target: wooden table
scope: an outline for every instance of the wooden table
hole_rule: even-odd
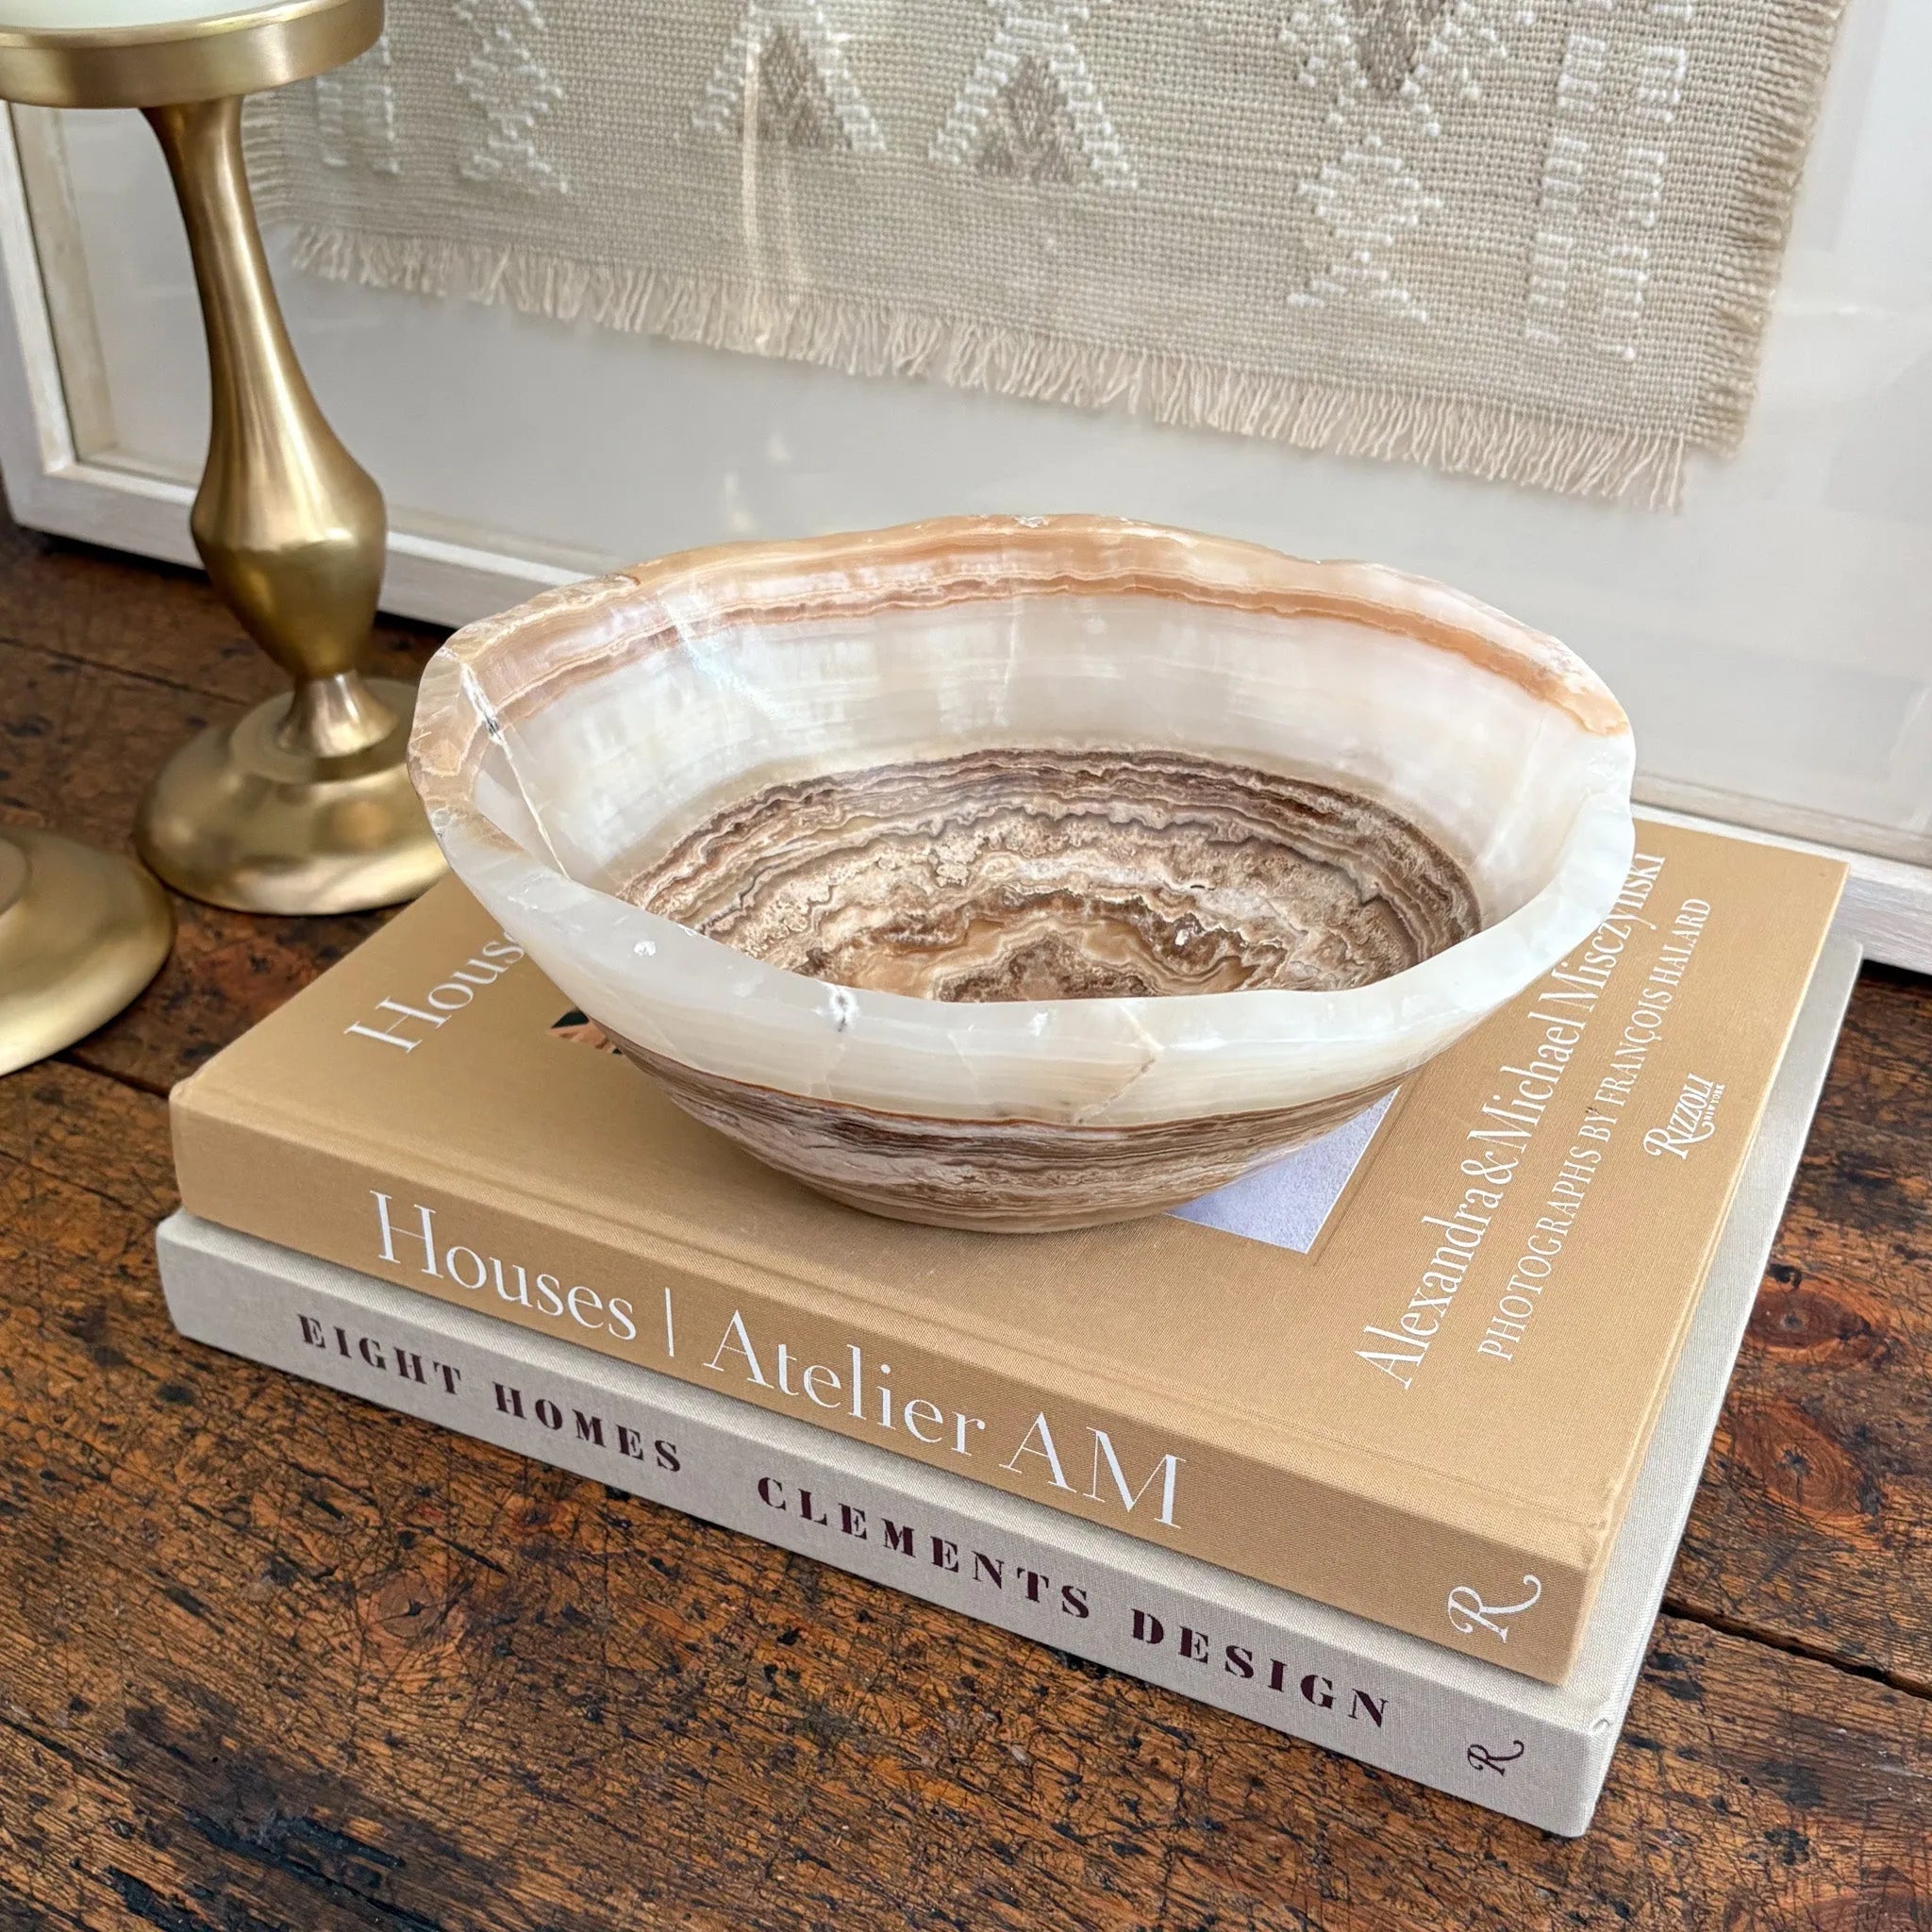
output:
[[[149,1231],[173,1203],[166,1089],[371,930],[375,919],[257,920],[183,904],[176,956],[135,1008],[65,1058],[0,1082],[0,1925],[233,1932],[291,1928],[865,1927],[1048,1928],[1636,1927],[1906,1932],[1932,1920],[1932,987],[1882,970],[1863,977],[1594,1830],[1565,1842],[774,1550],[177,1340],[158,1290]],[[192,728],[275,688],[198,578],[0,532],[0,815],[123,842],[144,778]],[[429,633],[386,632],[388,670],[420,662]]]

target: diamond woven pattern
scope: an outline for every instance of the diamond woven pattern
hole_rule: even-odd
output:
[[[253,106],[250,154],[263,215],[300,225],[299,260],[327,275],[487,302],[876,376],[921,377],[1659,507],[1677,500],[1687,449],[1730,450],[1740,436],[1841,0],[391,0],[384,42],[350,67]]]

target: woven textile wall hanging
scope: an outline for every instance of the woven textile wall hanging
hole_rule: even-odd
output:
[[[332,276],[491,303],[872,375],[923,376],[1019,396],[1137,408],[1160,419],[1657,506],[1675,502],[1687,448],[1732,449],[1739,437],[1841,0],[391,0],[385,41],[354,66],[256,105],[249,139],[263,215],[300,224],[302,263]]]

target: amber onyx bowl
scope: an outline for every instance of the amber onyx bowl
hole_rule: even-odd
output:
[[[874,533],[694,551],[555,592],[454,636],[422,680],[411,769],[452,868],[559,987],[687,1111],[815,1189],[872,1212],[964,1228],[1046,1231],[1138,1215],[1187,1201],[1324,1132],[1381,1095],[1563,958],[1608,909],[1631,858],[1631,732],[1617,701],[1563,646],[1453,591],[1372,565],[1304,562],[1246,544],[1101,518],[952,519]]]

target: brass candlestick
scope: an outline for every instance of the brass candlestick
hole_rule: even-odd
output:
[[[131,1001],[152,978],[168,954],[174,926],[168,900],[150,876],[131,861],[43,831],[12,827],[0,833],[0,1074],[9,1073],[68,1046],[104,1024]]]
[[[195,544],[215,587],[250,634],[292,679],[291,691],[190,741],[161,769],[142,808],[135,833],[142,855],[167,882],[197,899],[249,911],[322,914],[399,902],[425,890],[443,865],[403,764],[414,693],[409,685],[363,677],[386,552],[382,494],[328,427],[306,382],[275,296],[249,193],[241,142],[242,96],[325,71],[368,48],[382,29],[382,0],[298,0],[235,6],[212,17],[146,25],[0,26],[0,96],[49,106],[142,108],[161,142],[183,212],[207,329],[211,395],[209,454],[190,521]],[[114,19],[141,10],[140,0],[120,0]],[[93,0],[75,0],[75,16],[85,18]]]

